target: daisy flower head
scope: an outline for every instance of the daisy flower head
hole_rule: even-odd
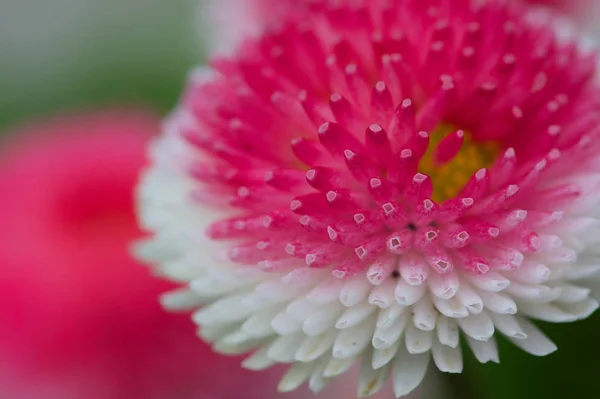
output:
[[[498,361],[495,335],[499,333],[530,354],[544,356],[557,348],[530,320],[569,322],[587,317],[599,306],[587,285],[600,269],[595,263],[599,234],[595,207],[600,199],[599,114],[596,56],[565,29],[552,30],[551,15],[513,1],[457,2],[446,0],[313,1],[279,27],[243,44],[232,58],[213,60],[212,70],[193,73],[186,93],[152,149],[153,162],[144,175],[139,191],[141,223],[153,236],[138,247],[138,255],[155,266],[158,272],[186,286],[162,298],[169,309],[193,309],[200,335],[222,353],[251,353],[243,365],[259,370],[280,362],[291,364],[278,389],[289,392],[306,382],[316,393],[355,363],[362,364],[357,394],[369,397],[392,378],[396,396],[408,394],[420,383],[430,362],[443,372],[462,372],[460,334],[480,362]]]

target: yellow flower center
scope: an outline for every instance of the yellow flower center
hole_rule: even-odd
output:
[[[498,144],[494,142],[479,142],[473,141],[471,134],[465,130],[462,145],[456,156],[446,163],[441,165],[436,162],[435,154],[438,146],[444,138],[458,129],[450,124],[440,124],[430,135],[430,142],[427,150],[419,164],[419,172],[430,176],[433,186],[433,200],[439,203],[457,196],[470,179],[474,173],[481,169],[491,166],[499,154],[500,150]]]

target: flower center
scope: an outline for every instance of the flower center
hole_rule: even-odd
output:
[[[419,172],[430,176],[433,186],[433,200],[439,203],[457,196],[475,172],[481,169],[490,167],[500,153],[499,145],[494,142],[478,142],[473,140],[472,136],[468,131],[458,130],[451,124],[442,123],[431,132],[429,145],[419,164]]]

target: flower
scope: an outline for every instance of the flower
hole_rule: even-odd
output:
[[[0,297],[5,318],[0,329],[0,397],[15,399],[42,398],[55,399],[104,399],[127,398],[133,399],[196,398],[227,399],[239,397],[238,387],[229,383],[232,378],[244,385],[248,399],[271,398],[272,381],[280,374],[265,374],[263,379],[239,367],[239,359],[216,356],[194,336],[194,327],[187,316],[165,313],[156,299],[159,294],[173,288],[172,284],[153,278],[146,268],[131,260],[127,249],[131,240],[140,236],[133,209],[133,191],[139,170],[145,162],[145,149],[149,133],[159,131],[159,118],[148,112],[129,109],[116,109],[67,115],[26,125],[12,131],[13,138],[5,138],[0,151],[0,189],[2,193],[0,255]]]
[[[255,370],[279,363],[291,364],[278,389],[290,392],[306,381],[315,393],[356,362],[362,363],[358,394],[365,397],[379,390],[391,375],[397,397],[411,392],[420,382],[431,360],[442,372],[462,372],[461,332],[479,362],[497,361],[496,332],[533,355],[547,355],[557,348],[530,320],[569,322],[587,317],[599,306],[586,285],[600,270],[596,264],[599,222],[595,208],[599,199],[598,119],[599,113],[596,57],[565,29],[553,30],[554,15],[514,2],[490,1],[480,5],[442,0],[378,2],[319,1],[294,11],[282,26],[242,45],[233,57],[212,61],[212,71],[195,71],[181,103],[167,123],[163,136],[151,146],[153,164],[144,174],[139,191],[141,224],[154,235],[139,245],[138,255],[156,267],[157,272],[185,285],[162,299],[169,309],[196,309],[192,319],[201,327],[201,335],[221,353],[252,353],[243,365]]]

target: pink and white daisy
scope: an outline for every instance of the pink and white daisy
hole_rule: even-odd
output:
[[[162,298],[169,309],[197,309],[193,316],[202,337],[224,354],[252,353],[243,364],[257,371],[278,363],[291,364],[278,389],[290,392],[305,382],[317,393],[356,362],[362,363],[357,393],[362,397],[375,393],[392,377],[396,396],[406,395],[418,385],[431,361],[443,372],[462,372],[461,332],[479,362],[498,361],[495,333],[502,334],[525,351],[542,357],[557,348],[530,320],[569,322],[588,317],[599,305],[591,296],[590,280],[599,274],[597,204],[600,199],[599,90],[596,80],[596,57],[562,29],[555,34],[546,15],[515,2],[491,1],[478,5],[447,0],[367,1],[320,1],[298,8],[284,25],[242,45],[233,58],[213,60],[211,71],[193,72],[186,94],[165,127],[164,135],[152,145],[153,164],[145,173],[139,191],[141,224],[154,235],[138,247],[139,256],[154,264],[158,272],[186,286]]]

